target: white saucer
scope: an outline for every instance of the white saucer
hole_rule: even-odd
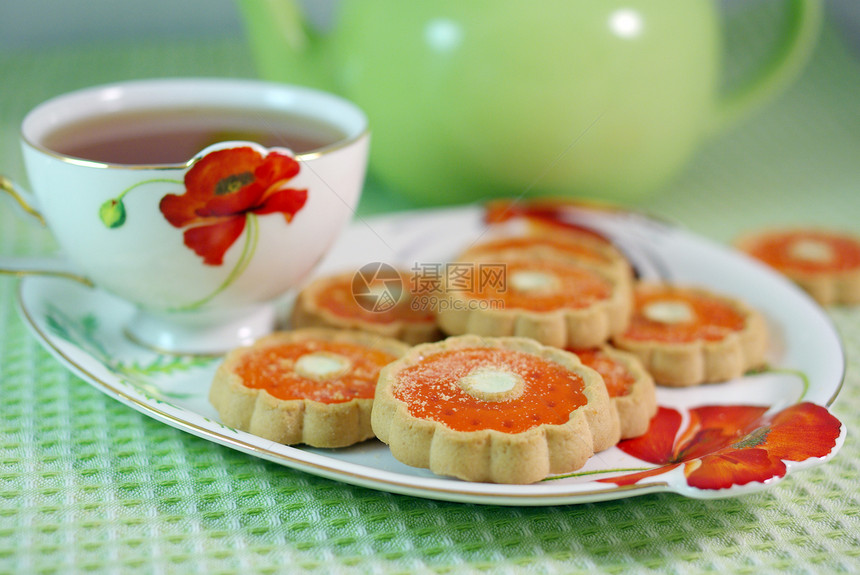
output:
[[[726,497],[775,486],[779,477],[718,490],[692,488],[678,468],[623,487],[600,480],[656,467],[614,448],[595,455],[579,473],[530,485],[503,485],[462,482],[403,465],[391,457],[387,447],[375,439],[347,449],[326,450],[284,446],[223,426],[206,398],[217,357],[166,355],[138,345],[127,337],[125,327],[135,312],[131,306],[103,292],[64,279],[30,276],[20,282],[19,299],[22,315],[40,342],[76,374],[110,396],[151,417],[210,441],[297,469],[355,485],[433,499],[503,505],[543,505],[570,504],[629,497],[652,492],[674,492],[693,497]],[[658,404],[684,413],[696,406],[743,404],[781,410],[803,401],[827,407],[834,401],[843,380],[845,361],[838,335],[824,312],[793,284],[743,255],[676,228],[634,213],[580,209],[573,216],[611,237],[628,256],[643,276],[695,284],[743,299],[766,315],[773,339],[767,357],[773,369],[723,383],[683,389],[658,389]],[[371,262],[383,262],[404,268],[444,262],[483,234],[482,209],[473,207],[397,214],[353,223],[318,270],[318,274],[354,269]],[[845,429],[843,424],[831,451],[802,462],[787,462],[788,473],[829,460],[844,442]]]

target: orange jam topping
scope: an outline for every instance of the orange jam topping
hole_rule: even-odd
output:
[[[729,333],[742,330],[745,325],[745,316],[729,303],[721,299],[704,294],[678,288],[664,287],[658,289],[636,290],[634,296],[634,313],[629,327],[624,337],[637,340],[651,340],[669,343],[685,343],[698,340],[713,341],[721,340]]]
[[[763,237],[748,248],[750,255],[781,271],[791,271],[803,273],[838,272],[860,268],[860,241],[850,237],[827,232],[810,230],[794,230],[782,232],[774,232]]]
[[[557,233],[573,233],[589,236],[607,243],[611,243],[605,236],[588,226],[578,224],[569,217],[576,211],[582,208],[590,210],[614,211],[606,206],[599,206],[593,203],[586,203],[574,201],[560,201],[551,199],[527,201],[502,199],[489,202],[485,208],[485,221],[489,224],[497,224],[520,218],[524,218],[542,227],[550,228]]]
[[[603,378],[610,397],[619,397],[627,395],[631,392],[635,379],[628,369],[621,363],[599,348],[580,350],[571,350],[579,357],[583,364],[597,371]]]
[[[276,398],[285,400],[307,399],[323,403],[339,403],[359,398],[373,398],[380,368],[396,359],[392,355],[378,350],[350,343],[311,340],[271,346],[246,355],[236,370],[237,374],[248,388],[265,390]]]
[[[487,241],[470,248],[469,252],[473,254],[492,254],[509,250],[519,250],[539,247],[544,248],[551,248],[574,257],[599,264],[605,264],[610,263],[610,259],[602,250],[606,249],[606,244],[601,240],[597,240],[593,237],[583,235],[581,239],[577,239],[577,234],[571,233],[569,238],[564,233],[556,237],[542,236],[515,236],[496,239]],[[600,249],[594,245],[599,242]]]
[[[587,268],[563,262],[547,261],[513,260],[505,263],[505,281],[476,286],[470,290],[463,290],[473,299],[504,302],[506,308],[513,308],[534,311],[550,311],[563,308],[580,309],[609,298],[612,293],[612,283],[599,274]]]
[[[406,289],[405,282],[389,284],[380,283],[369,286],[372,292],[365,294],[357,294],[350,279],[345,277],[334,280],[317,292],[315,304],[342,318],[356,319],[372,323],[386,324],[398,321],[419,322],[431,322],[435,320],[431,310],[413,309],[411,292]]]
[[[411,415],[417,418],[436,421],[455,431],[472,431],[490,429],[510,433],[519,433],[542,424],[563,424],[569,421],[571,412],[588,403],[584,393],[584,382],[580,376],[560,365],[529,353],[496,348],[467,348],[446,351],[423,358],[420,362],[401,371],[393,395],[406,404]],[[472,390],[475,379],[482,380],[488,373],[502,376],[497,379],[517,381],[517,388],[510,398],[496,400],[480,399]]]

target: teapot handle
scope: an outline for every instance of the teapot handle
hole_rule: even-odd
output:
[[[807,62],[816,44],[822,23],[824,8],[822,0],[791,0],[788,4],[788,20],[790,28],[784,36],[781,44],[775,54],[763,67],[755,79],[724,96],[719,102],[710,128],[712,133],[726,128],[739,120],[754,109],[775,96],[797,77]]]

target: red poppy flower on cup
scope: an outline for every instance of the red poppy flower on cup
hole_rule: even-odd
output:
[[[187,172],[184,179],[186,191],[182,195],[170,194],[163,197],[158,208],[172,226],[183,229],[184,244],[201,257],[206,265],[221,266],[225,254],[245,229],[247,216],[280,213],[288,223],[306,203],[308,190],[285,187],[299,172],[299,163],[290,156],[274,151],[264,156],[249,146],[214,151],[201,158]]]
[[[777,413],[766,415],[767,408],[754,406],[706,406],[690,409],[688,426],[679,434],[683,418],[681,412],[661,406],[646,435],[619,443],[618,448],[635,457],[659,466],[645,471],[599,480],[621,486],[634,484],[643,479],[663,474],[682,466],[687,484],[698,489],[716,490],[783,477],[786,473],[785,461],[799,462],[828,455],[836,445],[841,432],[841,423],[823,407],[812,403],[805,402],[793,405]]]

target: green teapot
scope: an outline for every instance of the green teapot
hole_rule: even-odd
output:
[[[747,83],[727,93],[721,89],[724,45],[721,12],[715,0],[341,0],[324,30],[309,24],[301,6],[292,0],[238,0],[260,74],[267,79],[324,88],[351,99],[367,112],[373,134],[370,169],[388,188],[421,204],[461,203],[489,197],[527,193],[621,200],[637,198],[658,189],[681,169],[704,139],[726,127],[782,90],[803,68],[816,42],[823,12],[823,0],[785,0],[787,28],[770,58]]]

